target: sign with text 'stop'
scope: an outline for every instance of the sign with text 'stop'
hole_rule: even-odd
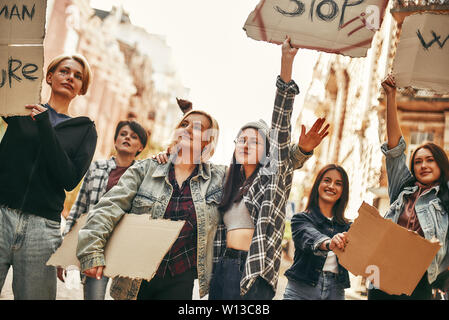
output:
[[[29,113],[24,106],[28,104],[40,103],[40,95],[43,76],[42,70],[44,61],[44,54],[43,43],[45,35],[45,31],[47,0],[0,0],[0,115],[4,116],[13,115],[25,115]]]
[[[393,72],[398,87],[412,87],[418,89],[426,89],[431,90],[437,93],[445,94],[449,93],[449,14],[423,13],[421,14],[416,14],[406,17],[403,23],[399,42],[393,65]]]
[[[243,28],[250,38],[279,44],[283,42],[286,36],[290,36],[292,45],[296,47],[310,49],[332,53],[341,54],[353,57],[365,57],[370,46],[375,32],[379,30],[383,19],[388,0],[261,0],[254,11],[249,15]]]

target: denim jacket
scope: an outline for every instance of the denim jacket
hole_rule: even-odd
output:
[[[437,196],[440,187],[437,185],[421,195],[415,205],[415,210],[420,224],[426,239],[430,240],[435,237],[439,240],[442,246],[431,263],[427,270],[429,283],[431,283],[437,278],[438,274],[447,269],[448,253],[448,213],[444,210],[440,200]],[[408,181],[414,177],[406,165],[406,155],[405,157],[406,144],[402,136],[397,146],[389,150],[387,143],[384,143],[381,148],[386,157],[386,164],[388,179],[388,189],[391,205],[384,218],[389,219],[396,223],[403,211],[407,196],[414,193],[418,190],[418,186],[408,186],[404,187],[404,182]]]
[[[285,272],[285,276],[290,280],[297,281],[303,281],[312,286],[316,286],[318,282],[319,276],[324,266],[327,257],[328,251],[323,251],[318,248],[323,241],[330,239],[336,234],[348,231],[350,224],[340,224],[335,221],[327,219],[318,209],[314,209],[309,212],[303,212],[293,215],[291,222],[292,236],[295,247],[294,261],[291,267]],[[338,270],[337,281],[345,288],[350,287],[349,273],[344,267],[338,264]]]
[[[127,213],[138,214],[149,214],[154,219],[162,219],[172,195],[173,188],[167,179],[171,163],[159,164],[155,160],[147,159],[132,166],[124,173],[117,185],[102,197],[98,203],[89,213],[85,226],[80,230],[77,251],[77,256],[80,262],[82,272],[93,267],[105,265],[103,250],[109,237],[122,216]],[[190,184],[192,196],[197,216],[198,224],[197,270],[198,274],[200,296],[203,297],[208,291],[212,268],[213,248],[213,240],[215,235],[219,217],[218,206],[222,196],[222,189],[225,172],[225,166],[203,163],[199,165],[198,175],[191,179]],[[115,277],[111,286],[111,296],[115,299],[136,299],[142,279],[132,279],[121,277]]]

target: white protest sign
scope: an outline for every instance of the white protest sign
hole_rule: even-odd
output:
[[[417,14],[406,17],[403,23],[398,47],[393,65],[393,73],[398,87],[412,87],[420,89],[427,89],[432,90],[438,93],[449,93],[449,14],[440,14],[424,13],[422,14]]]
[[[132,214],[125,214],[115,228],[106,244],[104,251],[106,264],[104,271],[105,276],[112,278],[118,276],[151,280],[158,268],[163,258],[178,237],[185,221],[174,221],[162,219],[153,219],[147,214],[138,215]],[[86,221],[88,215],[82,215],[77,221],[70,232],[66,235],[61,245],[49,259],[47,265],[59,266],[66,268],[69,266],[80,266],[79,262],[76,256],[76,250],[78,242],[78,233]]]
[[[29,113],[24,107],[27,104],[39,103],[43,73],[44,53],[43,44],[45,33],[46,11],[47,0],[0,0],[0,115],[25,115]]]
[[[248,17],[244,27],[248,36],[256,40],[266,41],[278,44],[282,43],[287,35],[291,37],[291,43],[296,47],[346,55],[353,57],[365,57],[370,46],[375,32],[380,28],[388,0],[261,0],[257,7]]]

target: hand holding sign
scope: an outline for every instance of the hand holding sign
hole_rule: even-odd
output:
[[[384,80],[381,84],[387,95],[390,96],[396,93],[396,84],[395,79],[393,75],[389,74]]]
[[[33,104],[35,105],[26,105],[25,108],[31,111],[30,115],[33,120],[35,120],[35,116],[43,112],[47,111],[47,108],[37,104]]]

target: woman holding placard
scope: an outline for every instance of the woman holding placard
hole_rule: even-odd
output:
[[[218,122],[205,111],[194,110],[186,113],[175,128],[169,149],[171,156],[167,163],[161,164],[152,159],[147,159],[133,165],[122,175],[118,183],[100,199],[96,206],[89,211],[86,223],[79,232],[77,255],[81,265],[81,270],[85,275],[99,279],[103,274],[103,269],[108,267],[104,252],[105,245],[120,219],[126,214],[148,214],[153,219],[186,220],[177,239],[163,258],[151,281],[121,277],[115,277],[112,282],[110,295],[115,299],[160,300],[178,299],[191,301],[195,278],[198,279],[200,296],[207,294],[212,270],[213,241],[217,227],[218,215],[218,204],[222,195],[222,186],[225,173],[224,166],[211,164],[208,160],[214,153],[219,133]]]
[[[305,211],[294,215],[291,222],[292,236],[295,247],[294,261],[292,266],[285,272],[288,282],[284,295],[284,300],[344,300],[344,289],[350,287],[349,275],[347,270],[339,264],[338,260],[333,250],[337,248],[343,250],[348,242],[346,234],[351,224],[345,219],[344,214],[348,202],[349,192],[349,180],[346,172],[341,166],[330,164],[320,170],[312,187],[307,206]]]
[[[277,91],[272,116],[271,128],[262,120],[250,122],[241,128],[235,141],[235,148],[231,164],[225,182],[223,196],[220,205],[221,218],[216,238],[216,243],[214,271],[211,283],[209,300],[271,300],[275,295],[281,257],[281,244],[284,230],[285,208],[290,191],[293,171],[302,167],[303,163],[312,155],[313,151],[327,135],[329,125],[324,125],[325,119],[318,119],[307,133],[303,125],[298,144],[291,144],[291,125],[290,121],[295,95],[299,93],[299,89],[291,77],[293,63],[298,49],[292,47],[288,36],[282,45],[281,72],[276,81]]]
[[[448,249],[449,201],[449,191],[448,187],[449,175],[449,162],[445,150],[433,143],[429,142],[420,146],[413,151],[410,162],[410,170],[406,165],[406,158],[405,154],[406,144],[402,134],[398,117],[396,99],[396,84],[393,76],[389,75],[382,83],[387,99],[387,143],[383,144],[381,150],[385,154],[388,179],[388,188],[391,206],[385,216],[401,226],[417,233],[428,240],[436,237],[442,245],[422,278],[413,292],[411,296],[401,295],[389,295],[382,291],[374,288],[369,290],[368,299],[374,300],[379,299],[392,299],[397,300],[414,299],[427,300],[432,298],[432,284],[437,278],[439,274],[447,270],[449,263]]]
[[[2,118],[7,122],[8,126],[0,145],[0,289],[3,285],[9,268],[13,266],[13,291],[15,299],[56,299],[56,267],[46,266],[46,262],[62,242],[60,224],[65,197],[65,192],[74,189],[81,180],[88,168],[93,157],[97,140],[95,124],[88,117],[72,117],[69,113],[70,102],[77,96],[86,94],[91,80],[91,73],[89,65],[83,56],[77,55],[68,56],[64,55],[56,58],[49,64],[45,80],[51,88],[51,95],[48,103],[41,105],[26,105],[31,116],[12,116]]]

